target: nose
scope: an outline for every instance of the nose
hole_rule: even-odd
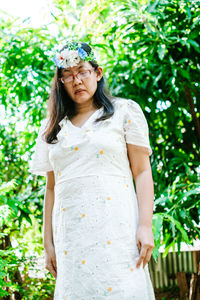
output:
[[[74,86],[75,85],[81,83],[79,82],[83,82],[81,80],[76,77],[78,76],[74,76],[73,81]]]
[[[82,84],[82,81],[76,77],[74,77],[73,81],[73,85],[74,87],[78,85]]]

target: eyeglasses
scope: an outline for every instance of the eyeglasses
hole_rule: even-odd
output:
[[[72,82],[75,77],[76,77],[80,80],[82,80],[88,78],[91,74],[92,71],[94,71],[94,69],[89,69],[81,71],[74,75],[73,74],[66,76],[62,76],[64,77],[60,78],[60,81],[63,83],[67,83]]]

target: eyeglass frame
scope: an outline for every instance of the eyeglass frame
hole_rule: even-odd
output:
[[[75,77],[79,79],[79,80],[83,80],[81,79],[80,79],[76,76],[80,73],[83,73],[83,71],[82,71],[77,72],[79,73],[68,75],[73,77],[72,80],[67,82],[68,83],[69,83],[73,82]],[[87,78],[91,75],[92,71],[95,71],[95,69],[93,66],[92,69],[88,69],[84,71],[90,71],[90,73],[88,77],[85,78]],[[59,79],[63,84],[66,82],[63,81],[63,77],[59,78]]]

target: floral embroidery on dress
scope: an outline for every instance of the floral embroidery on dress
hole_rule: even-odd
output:
[[[86,261],[84,260],[83,259],[81,263],[84,264],[85,264]]]

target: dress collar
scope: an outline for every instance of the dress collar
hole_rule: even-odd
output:
[[[102,111],[103,111],[104,107],[102,107],[100,108],[95,111],[94,112],[94,113],[89,116],[89,117],[84,123],[81,127],[74,125],[72,123],[66,115],[58,124],[60,127],[63,127],[67,122],[72,126],[76,128],[81,129],[85,127],[85,125],[92,121],[95,116]]]

